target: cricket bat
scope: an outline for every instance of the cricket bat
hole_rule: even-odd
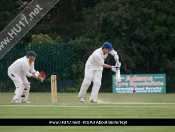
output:
[[[116,83],[120,83],[121,82],[120,69],[117,69],[116,74]]]

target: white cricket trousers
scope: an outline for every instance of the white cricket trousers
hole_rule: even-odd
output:
[[[30,83],[28,81],[26,76],[21,76],[11,71],[8,71],[8,76],[10,77],[14,84],[16,88],[14,94],[14,96],[12,100],[18,100],[20,103],[20,101],[24,102],[28,100],[30,88]]]
[[[101,86],[102,70],[100,69],[87,66],[85,68],[84,79],[81,85],[81,87],[78,95],[79,99],[80,97],[84,98],[88,88],[89,88],[89,87],[91,83],[92,81],[93,83],[93,85],[90,97],[89,96],[90,101],[92,100],[97,101],[97,98],[99,90]]]

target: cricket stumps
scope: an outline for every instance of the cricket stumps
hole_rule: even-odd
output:
[[[52,95],[51,99],[52,103],[57,103],[57,79],[56,75],[51,75],[51,97]]]

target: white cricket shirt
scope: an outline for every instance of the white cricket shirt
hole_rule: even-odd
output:
[[[29,64],[29,59],[25,56],[23,57],[18,59],[9,66],[8,71],[14,72],[15,73],[21,76],[25,76],[30,77],[33,75],[31,74],[37,71],[34,69],[34,62],[30,63]]]
[[[89,66],[94,68],[98,70],[103,70],[103,67],[102,66],[104,63],[105,58],[109,55],[108,54],[104,54],[102,50],[102,48],[97,48],[99,49],[96,49],[88,59],[86,62],[86,66]],[[112,50],[108,53],[114,56],[115,60],[118,59],[118,56],[116,51],[114,50]]]

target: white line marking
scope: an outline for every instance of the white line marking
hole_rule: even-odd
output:
[[[136,103],[132,102],[134,103],[99,103],[95,104],[87,103],[85,105],[85,103],[81,105],[80,104],[76,105],[75,103],[75,105],[67,104],[58,104],[60,103],[52,105],[51,104],[45,105],[32,105],[28,104],[30,105],[18,104],[4,105],[0,105],[0,107],[118,107],[119,104],[121,108],[121,104],[122,105],[125,107],[129,107],[131,105],[141,105],[143,106],[138,106],[139,107],[143,107],[147,105],[175,105],[175,103]],[[101,105],[104,104],[104,106]],[[136,107],[137,107],[137,106],[133,106]],[[107,104],[109,105],[106,105]],[[129,106],[126,106],[127,105]]]

